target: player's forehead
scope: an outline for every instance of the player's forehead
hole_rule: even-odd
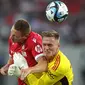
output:
[[[54,37],[43,37],[43,43],[54,43],[56,40]]]
[[[20,33],[22,32],[18,31],[12,27],[11,32],[12,35],[20,36],[22,34]]]

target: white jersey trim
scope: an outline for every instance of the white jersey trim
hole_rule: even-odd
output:
[[[44,56],[43,52],[42,54],[37,54],[39,55],[35,56],[35,60],[37,61],[39,57],[43,57]]]

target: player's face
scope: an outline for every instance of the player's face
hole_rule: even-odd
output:
[[[58,41],[59,40],[57,40],[53,37],[43,37],[43,51],[46,56],[48,60],[53,59],[55,55],[56,55],[60,45]]]
[[[26,37],[21,35],[23,34],[21,32],[16,30],[13,28],[11,30],[11,38],[14,43],[23,43],[25,41]]]

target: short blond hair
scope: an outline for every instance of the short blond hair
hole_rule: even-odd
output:
[[[43,39],[43,37],[53,37],[58,40],[60,40],[60,38],[59,33],[54,30],[50,30],[52,31],[43,31],[41,34]]]

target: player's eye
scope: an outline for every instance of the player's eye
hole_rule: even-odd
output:
[[[46,46],[46,44],[43,44],[43,46]]]
[[[54,46],[52,44],[48,44],[49,48],[50,47]]]

